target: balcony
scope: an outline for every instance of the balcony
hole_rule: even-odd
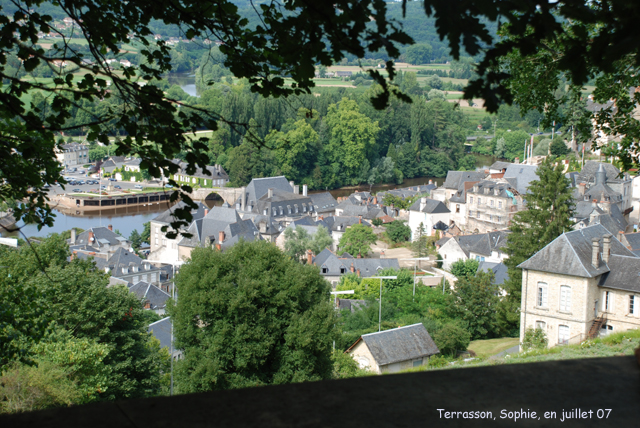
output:
[[[467,427],[562,426],[563,411],[593,411],[590,420],[571,421],[568,426],[627,427],[637,426],[640,419],[640,372],[635,357],[611,357],[447,370],[276,386],[104,403],[21,414],[0,416],[0,427],[81,428],[236,427],[333,427],[344,426],[369,427]],[[444,412],[492,412],[492,419],[444,418]],[[537,412],[535,418],[525,416],[514,422],[513,411]],[[545,421],[544,412],[556,412],[556,417]],[[513,413],[511,418],[501,418],[502,410]],[[607,418],[607,410],[597,415],[599,409],[612,409]]]

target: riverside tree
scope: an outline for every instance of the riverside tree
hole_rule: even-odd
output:
[[[179,300],[169,310],[174,323],[175,346],[183,351],[184,359],[178,362],[175,374],[176,389],[183,393],[329,379],[332,375],[331,353],[335,320],[335,312],[331,306],[329,296],[329,284],[322,278],[317,267],[304,265],[288,257],[273,245],[264,241],[252,242],[241,242],[224,252],[208,248],[197,248],[192,252],[191,259],[181,269],[176,278]]]
[[[564,175],[561,163],[554,167],[549,159],[537,167],[538,180],[531,181],[527,192],[523,197],[528,209],[517,213],[512,220],[505,250],[508,257],[504,262],[508,268],[509,279],[505,281],[503,286],[507,294],[500,303],[498,310],[498,321],[504,334],[516,334],[519,329],[522,281],[522,270],[516,267],[528,259],[565,231],[571,230],[573,224],[570,219],[573,215],[574,205],[569,181]]]

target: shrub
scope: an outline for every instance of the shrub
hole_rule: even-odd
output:
[[[525,332],[522,344],[523,350],[537,349],[541,349],[546,348],[548,344],[548,340],[546,334],[543,329],[537,328],[532,328],[530,327],[525,330]]]
[[[383,224],[383,220],[379,218],[375,218],[372,220],[372,224],[375,226],[381,226]]]

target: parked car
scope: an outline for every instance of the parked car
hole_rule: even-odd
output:
[[[103,190],[106,190],[106,186],[102,185],[100,188]]]
[[[114,178],[108,178],[108,180],[113,182],[118,180]]]
[[[86,181],[80,180],[76,183],[79,185],[80,185],[89,184],[85,182]]]
[[[163,187],[168,188],[173,188],[173,186],[169,184],[167,184]]]
[[[136,184],[134,187],[134,188],[139,189],[143,189],[143,186],[139,184]]]
[[[77,189],[73,189],[73,192],[82,192],[81,189],[75,188]]]
[[[117,185],[115,185],[114,188],[118,189],[122,189],[121,186]]]

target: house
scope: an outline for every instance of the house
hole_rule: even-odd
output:
[[[107,161],[103,162],[100,167],[103,173],[107,173],[112,174],[114,170],[123,168],[125,161],[125,156],[111,156]]]
[[[355,258],[347,253],[343,253],[340,257],[328,249],[325,249],[316,256],[312,258],[312,263],[320,268],[320,274],[335,287],[338,283],[341,276],[352,273],[356,274],[360,277],[367,278],[377,275],[379,270],[390,268],[399,269],[398,259],[388,258],[381,259],[379,258]]]
[[[134,158],[124,162],[124,169],[125,171],[134,172],[141,172],[140,167],[141,159],[139,158]]]
[[[411,228],[412,240],[417,240],[417,231],[421,224],[424,226],[425,232],[428,236],[432,236],[434,233],[434,227],[439,221],[447,226],[450,222],[451,212],[442,201],[422,197],[409,207],[409,227]]]
[[[333,239],[334,243],[334,248],[338,247],[340,240],[347,229],[355,224],[361,224],[371,228],[371,224],[365,220],[363,220],[361,216],[356,217],[354,216],[332,216],[330,217],[326,217],[322,220],[327,226]]]
[[[629,233],[627,234],[619,234],[617,237],[620,241],[625,247],[633,252],[636,256],[640,257],[640,233]]]
[[[166,292],[154,285],[143,281],[141,281],[136,284],[129,287],[129,291],[136,295],[142,302],[145,309],[154,311],[158,315],[165,315],[166,302],[171,296]]]
[[[483,180],[473,185],[467,192],[467,212],[466,229],[470,231],[476,231],[479,233],[484,233],[495,230],[508,228],[513,218],[517,212],[526,209],[522,196],[516,188],[505,179],[500,179],[496,180]]]
[[[621,176],[619,170],[614,166],[610,164],[593,161],[587,161],[582,170],[575,178],[576,187],[577,191],[573,194],[577,202],[584,201],[584,202],[595,201],[599,203],[606,202],[617,206],[626,218],[631,211],[632,199],[632,180],[627,173]]]
[[[484,262],[501,263],[508,256],[502,251],[506,245],[509,231],[496,231],[483,234],[462,235],[451,237],[446,237],[436,242],[436,247],[443,260],[443,269],[450,270],[452,264],[459,260],[475,259],[480,262]]]
[[[132,252],[119,248],[107,261],[100,258],[95,258],[94,261],[97,268],[102,270],[113,277],[121,279],[133,284],[137,284],[140,282],[160,284],[162,280],[162,271],[158,268],[153,266],[149,263],[143,263],[142,259]]]
[[[176,263],[180,260],[178,247],[178,243],[182,237],[179,235],[173,238],[166,237],[169,232],[176,231],[169,224],[177,220],[172,216],[176,209],[183,208],[187,205],[181,201],[157,216],[150,221],[150,252],[147,260],[158,261],[168,263]],[[209,208],[201,202],[197,202],[197,208],[191,211],[192,221],[201,219],[208,214]],[[166,233],[161,230],[166,226],[167,228]]]
[[[464,189],[464,183],[469,182],[478,182],[484,179],[488,175],[484,172],[478,171],[448,171],[447,176],[442,186],[431,191],[431,198],[446,203],[454,196],[460,197],[461,193]]]
[[[267,189],[267,193],[258,198],[255,205],[250,205],[250,212],[268,217],[283,219],[283,220],[297,218],[309,215],[313,212],[314,208],[311,198],[306,194],[306,184],[302,195],[296,193],[297,186],[294,187],[294,192],[271,188]]]
[[[504,263],[500,263],[490,262],[485,261],[480,263],[478,268],[478,272],[492,272],[494,275],[494,279],[493,283],[497,285],[502,286],[507,279],[509,278],[508,273],[508,268]]]
[[[277,177],[255,178],[245,187],[241,189],[241,196],[236,200],[235,205],[236,210],[242,213],[253,211],[253,207],[257,205],[257,201],[269,192],[269,189],[278,190],[285,193],[294,193],[294,183],[289,181],[283,176],[279,176]]]
[[[220,187],[224,187],[229,181],[229,177],[228,175],[221,165],[216,164],[216,165],[206,167],[207,173],[200,167],[196,167],[192,173],[187,170],[188,163],[175,159],[172,162],[176,163],[179,167],[179,171],[170,177],[178,184],[196,185],[207,188]]]
[[[248,213],[243,215],[243,220],[251,219],[258,230],[262,239],[277,244],[279,239],[283,238],[283,232],[285,229],[284,222],[278,220],[273,217],[252,213]],[[221,207],[230,208],[230,206],[225,202]]]
[[[345,351],[358,363],[359,367],[379,374],[386,373],[396,373],[400,371],[426,364],[430,357],[439,353],[440,351],[422,323],[416,324],[384,331],[362,335],[358,340]]]
[[[506,169],[503,178],[521,195],[527,194],[530,183],[535,180],[539,180],[537,173],[537,165],[515,164],[510,164]]]
[[[327,192],[309,194],[313,205],[313,212],[316,217],[320,215],[325,216],[330,216],[335,214],[335,208],[338,204],[336,200],[331,193]]]
[[[296,230],[300,228],[305,230],[309,236],[315,235],[318,231],[319,227],[324,227],[329,235],[331,236],[331,230],[328,224],[323,220],[314,220],[310,217],[303,217],[303,218],[293,221],[289,224],[277,238],[275,242],[278,247],[284,250],[285,246],[286,239],[285,235],[286,229]]]
[[[89,163],[88,153],[89,149],[88,145],[74,143],[70,144],[63,144],[56,147],[56,157],[58,161],[65,169],[72,166],[83,165]]]
[[[226,207],[214,207],[202,218],[194,221],[187,230],[191,237],[182,237],[178,243],[178,254],[180,260],[184,260],[190,257],[192,250],[197,247],[215,246],[219,251],[235,244],[241,239],[250,242],[261,239],[260,233],[251,219],[243,220],[235,209]]]
[[[526,328],[539,328],[545,331],[550,346],[579,342],[596,336],[640,327],[640,260],[602,225],[596,224],[582,229],[564,233],[519,266],[522,270],[522,296],[520,337],[522,342]]]
[[[96,227],[90,228],[77,235],[75,229],[71,229],[71,236],[68,241],[71,251],[88,251],[103,254],[105,259],[109,257],[119,249],[130,251],[132,242],[113,232],[112,224],[106,227]]]

